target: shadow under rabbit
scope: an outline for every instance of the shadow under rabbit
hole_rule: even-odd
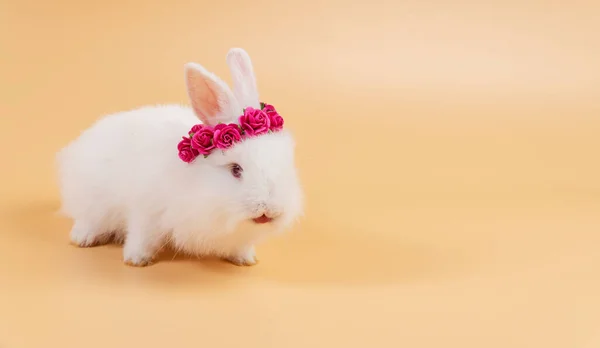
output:
[[[147,283],[169,285],[185,282],[200,282],[204,288],[212,286],[226,286],[232,278],[228,275],[246,272],[249,267],[238,267],[221,260],[210,258],[202,259],[173,251],[167,245],[158,253],[154,264],[146,267],[133,267],[123,264],[122,244],[111,239],[108,244],[86,247],[75,246],[71,243],[69,233],[73,222],[57,214],[59,202],[36,202],[34,203],[15,204],[2,210],[1,214],[4,227],[2,247],[17,250],[31,250],[31,253],[19,253],[12,256],[20,258],[14,262],[20,262],[27,276],[44,277],[43,269],[52,268],[53,277],[61,277],[68,282],[70,278],[97,284],[108,283],[132,284]],[[182,266],[192,270],[181,270]]]
[[[392,283],[415,282],[426,278],[431,279],[452,276],[466,267],[468,255],[462,251],[450,248],[442,248],[427,244],[404,241],[401,237],[389,238],[387,231],[374,231],[346,226],[320,226],[316,223],[307,223],[302,229],[266,244],[258,250],[258,257],[266,260],[251,276],[277,282],[294,284],[333,285],[338,284],[359,286]],[[323,229],[336,232],[324,232]]]
[[[64,277],[77,276],[94,281],[126,283],[148,283],[169,286],[173,284],[195,282],[220,288],[236,281],[252,278],[291,284],[298,283],[317,285],[367,285],[417,281],[422,278],[443,277],[466,266],[463,258],[467,255],[457,250],[443,249],[429,245],[404,242],[399,236],[395,239],[387,238],[387,234],[348,226],[321,225],[315,222],[307,222],[291,233],[267,241],[257,249],[258,264],[254,266],[236,266],[223,260],[211,257],[197,257],[177,252],[166,246],[158,253],[155,264],[143,268],[125,266],[122,257],[122,244],[110,244],[86,248],[80,248],[70,244],[69,233],[71,222],[57,215],[58,202],[40,202],[31,204],[13,207],[7,215],[13,228],[19,231],[11,237],[15,243],[37,243],[35,257],[41,257],[38,250],[43,249],[44,262],[53,262],[55,268],[62,268]]]

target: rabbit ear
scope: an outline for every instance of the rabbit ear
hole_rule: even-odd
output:
[[[249,107],[260,108],[260,104],[255,77],[251,60],[246,51],[240,48],[232,48],[228,53],[226,58],[232,77],[233,81],[234,95],[244,108]]]
[[[200,120],[205,124],[213,126],[219,123],[225,123],[230,122],[234,119],[236,115],[241,114],[241,107],[229,88],[223,81],[200,65],[196,63],[187,63],[185,66],[185,76],[188,94],[193,109]]]

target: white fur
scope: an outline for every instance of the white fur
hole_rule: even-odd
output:
[[[175,105],[150,106],[106,116],[98,121],[57,154],[62,202],[62,212],[74,220],[70,238],[80,247],[105,243],[112,237],[125,241],[124,258],[126,262],[135,265],[145,265],[151,263],[159,249],[169,243],[178,250],[197,255],[214,255],[225,258],[237,264],[255,264],[254,245],[269,236],[285,230],[302,214],[303,197],[294,162],[294,142],[290,133],[285,130],[246,140],[225,151],[216,151],[206,158],[199,156],[193,163],[186,163],[178,158],[177,144],[194,124],[198,124],[201,117],[206,123],[235,122],[248,102],[238,102],[223,82],[197,64],[187,64],[185,69],[188,86],[202,86],[198,90],[189,89],[193,108]],[[243,176],[240,180],[232,176],[228,167],[229,163],[237,163],[243,167]],[[270,224],[256,224],[251,220],[263,214],[276,217]],[[216,98],[204,96],[207,90]]]

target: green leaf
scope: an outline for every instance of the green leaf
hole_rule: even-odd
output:
[[[260,101],[260,106],[261,110],[264,109],[265,105],[265,103],[261,102]]]

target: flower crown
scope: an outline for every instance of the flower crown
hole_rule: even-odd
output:
[[[213,127],[207,125],[199,124],[194,125],[188,133],[188,137],[183,137],[177,146],[179,153],[179,158],[183,161],[189,163],[193,161],[197,156],[202,155],[206,158],[213,150],[218,149],[224,150],[247,138],[278,131],[283,128],[284,120],[277,112],[273,106],[260,102],[260,109],[255,109],[249,106],[243,110],[243,114],[239,118],[239,124],[234,123],[226,124],[220,123]]]

